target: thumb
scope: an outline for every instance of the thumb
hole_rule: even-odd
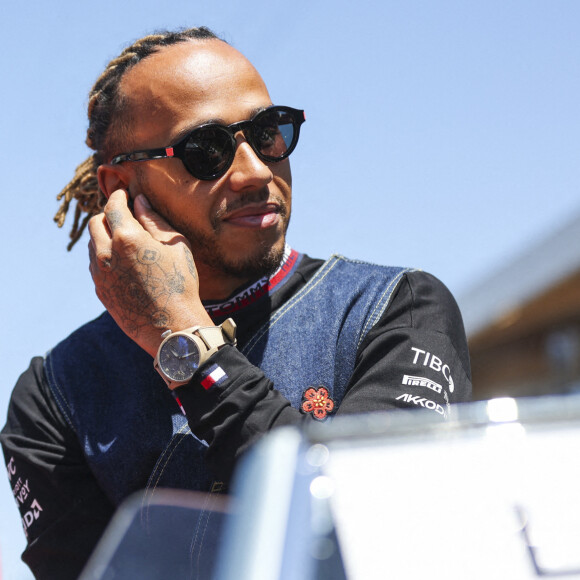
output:
[[[152,237],[161,241],[168,241],[178,233],[162,216],[153,209],[145,195],[141,194],[136,196],[134,204],[134,213],[135,217],[143,227],[147,231],[152,235]]]

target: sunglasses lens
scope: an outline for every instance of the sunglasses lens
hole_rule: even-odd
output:
[[[179,155],[189,172],[198,179],[211,180],[220,177],[229,169],[235,156],[236,144],[234,136],[235,131],[243,130],[246,137],[259,157],[267,161],[279,161],[290,155],[297,143],[300,125],[303,119],[298,116],[303,112],[286,107],[272,107],[256,115],[251,121],[236,123],[228,127],[217,125],[209,125],[193,130],[185,142],[179,143]]]
[[[255,147],[264,158],[268,160],[280,160],[287,156],[292,150],[296,143],[297,131],[296,123],[291,113],[282,109],[269,109],[258,115],[254,118],[252,130],[252,140]]]
[[[204,127],[192,132],[185,145],[183,160],[190,173],[199,179],[212,179],[227,171],[234,157],[234,145],[228,132],[224,128],[216,127]]]

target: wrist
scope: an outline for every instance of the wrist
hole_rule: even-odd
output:
[[[221,348],[226,345],[236,345],[236,326],[231,317],[218,326],[213,325],[204,327],[197,325],[181,331],[173,332],[169,330],[163,333],[162,340],[154,360],[154,367],[167,384],[169,388],[173,389],[189,382],[199,367]]]
[[[153,329],[152,339],[145,349],[154,359],[164,339],[164,335],[171,332],[179,332],[196,327],[203,328],[208,328],[216,326],[203,307],[200,312],[188,310],[171,315],[164,325]]]

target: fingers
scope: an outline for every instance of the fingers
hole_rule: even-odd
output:
[[[91,218],[88,225],[91,241],[89,247],[91,270],[93,276],[109,272],[115,268],[118,262],[128,256],[136,256],[139,261],[139,252],[148,252],[147,256],[157,255],[162,248],[156,246],[157,241],[167,245],[173,245],[180,242],[187,243],[186,239],[177,232],[159,215],[152,208],[143,194],[137,196],[134,206],[135,216],[131,213],[128,203],[128,195],[124,190],[120,189],[113,192],[108,200],[103,213]]]
[[[120,188],[111,194],[104,209],[107,223],[113,237],[122,232],[126,237],[139,236],[145,230],[150,236],[159,241],[166,243],[177,241],[184,241],[181,235],[160,215],[152,208],[147,198],[142,194],[137,195],[134,202],[133,214],[129,208],[128,201],[128,194]]]
[[[120,189],[113,192],[105,205],[104,212],[107,222],[112,234],[121,228],[133,227],[133,221],[135,221],[128,204],[128,193],[121,189]]]
[[[145,238],[150,239],[151,237],[156,238],[156,227],[150,227],[150,225],[160,220],[163,221],[149,206],[145,211],[148,215],[146,219],[140,216],[144,213],[144,208],[143,202],[136,202],[135,212],[141,219],[136,219],[129,206],[129,195],[125,190],[120,189],[113,192],[110,196],[104,208],[105,223],[110,231],[110,237],[114,243],[129,244],[141,244]],[[137,198],[143,198],[142,194]]]
[[[102,214],[98,214],[90,219],[88,226],[90,236],[89,245],[90,271],[94,278],[98,268],[105,271],[111,268],[114,260],[114,253],[112,247],[112,241],[110,228],[106,217]]]
[[[118,260],[116,253],[113,249],[113,236],[122,230],[137,230],[138,224],[131,214],[127,202],[127,193],[123,190],[117,190],[110,196],[103,213],[92,217],[89,221],[88,228],[90,236],[89,247],[90,269],[93,279],[101,273],[113,270]]]
[[[176,236],[179,236],[179,241],[183,241],[182,237],[163,217],[153,210],[148,200],[143,194],[139,194],[135,199],[134,209],[136,218],[146,231],[147,231],[156,239],[168,243],[176,240]]]

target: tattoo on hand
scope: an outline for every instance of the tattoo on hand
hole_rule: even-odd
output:
[[[161,264],[161,255],[158,250],[145,247],[137,251],[134,262],[131,267],[123,267],[118,255],[113,253],[109,262],[109,268],[103,269],[105,283],[101,291],[101,298],[108,308],[116,311],[126,332],[136,338],[143,328],[150,326],[161,329],[170,328],[172,321],[167,306],[173,295],[185,293],[186,287],[186,277],[175,262],[172,270],[166,271]],[[185,249],[187,268],[191,276],[195,278],[195,268],[192,255],[188,248]],[[117,270],[108,285],[107,279],[113,270]]]
[[[187,263],[188,269],[191,275],[195,278],[197,277],[196,274],[195,266],[192,254],[188,247],[184,245],[184,250],[185,256]]]
[[[122,222],[122,215],[120,211],[116,210],[111,210],[105,214],[109,226],[112,231],[119,227]]]
[[[174,273],[167,278],[166,285],[169,294],[180,294],[184,293],[185,289],[185,279],[183,275],[178,271],[174,264]]]
[[[171,318],[168,312],[164,309],[160,309],[155,312],[151,315],[151,321],[154,327],[159,329],[168,328],[171,323]]]
[[[110,255],[100,257],[100,267],[105,270],[111,272],[115,270],[119,262],[119,257],[117,253],[113,250]]]
[[[148,266],[154,264],[158,261],[159,257],[159,253],[156,249],[141,248],[137,254],[137,258],[140,263]]]

